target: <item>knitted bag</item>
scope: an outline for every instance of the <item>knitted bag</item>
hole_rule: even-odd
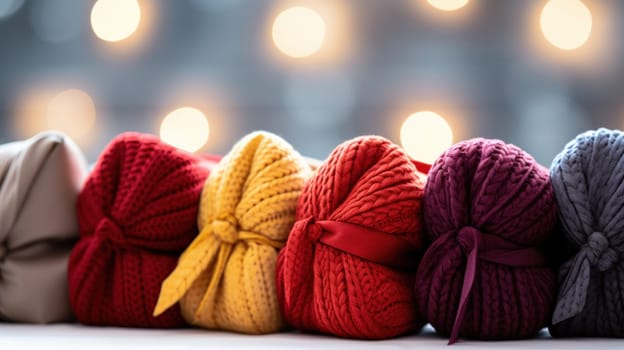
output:
[[[450,337],[451,344],[460,336],[481,339],[510,339],[531,337],[548,324],[548,319],[554,303],[555,285],[555,273],[546,263],[539,247],[552,235],[556,227],[556,204],[547,169],[535,162],[533,158],[520,149],[497,140],[474,139],[456,144],[442,154],[431,169],[425,189],[423,209],[427,236],[432,242],[422,260],[416,277],[415,290],[418,305],[439,334]]]
[[[283,315],[289,324],[298,329],[328,333],[343,337],[370,339],[380,339],[394,337],[420,328],[423,323],[416,310],[411,288],[416,272],[408,270],[415,265],[421,244],[421,229],[420,210],[425,178],[402,149],[381,137],[367,136],[348,141],[337,147],[304,187],[297,209],[296,221],[285,247],[279,254],[277,273],[278,298]]]
[[[601,129],[580,134],[555,158],[551,167],[551,178],[559,207],[564,236],[568,245],[573,247],[575,255],[563,264],[559,272],[559,293],[550,331],[555,336],[583,336],[624,337],[624,249],[624,133],[620,131]]]
[[[174,327],[186,325],[177,307],[157,318],[153,317],[151,311],[156,303],[161,283],[174,268],[179,255],[193,239],[197,233],[196,219],[202,185],[216,161],[204,160],[163,143],[155,137],[136,133],[125,133],[113,140],[102,154],[79,196],[77,209],[80,228],[80,240],[72,251],[69,263],[69,284],[71,305],[79,321],[86,324],[99,325],[146,327]]]
[[[275,288],[275,268],[278,251],[283,245],[294,222],[295,208],[305,180],[310,176],[312,171],[303,158],[278,136],[264,132],[255,132],[243,138],[221,162],[218,168],[207,180],[202,195],[198,221],[201,233],[181,257],[176,269],[163,284],[160,299],[154,314],[159,314],[181,299],[182,314],[189,323],[211,329],[221,329],[253,334],[276,332],[283,328],[283,321],[279,313]]]
[[[78,226],[74,209],[78,193],[87,174],[85,159],[81,152],[71,140],[59,133],[45,132],[25,141],[0,145],[0,319],[16,322],[49,323],[71,320],[72,316],[67,289],[67,262],[72,246],[78,238]]]

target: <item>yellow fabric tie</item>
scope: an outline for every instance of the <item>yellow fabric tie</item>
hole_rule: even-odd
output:
[[[163,283],[154,315],[160,314],[179,301],[183,315],[188,322],[205,328],[229,330],[247,333],[268,333],[278,331],[284,326],[278,307],[274,280],[278,250],[282,248],[293,224],[297,202],[305,181],[312,173],[310,166],[281,138],[265,132],[256,132],[242,139],[222,161],[217,169],[208,179],[202,193],[198,221],[201,232],[181,256],[176,268]]]

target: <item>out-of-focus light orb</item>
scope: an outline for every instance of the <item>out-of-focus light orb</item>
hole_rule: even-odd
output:
[[[556,47],[565,50],[574,50],[584,45],[589,38],[592,28],[592,16],[590,11],[584,3],[579,0],[550,0],[545,4],[540,16],[540,24],[542,32],[547,41]]]
[[[98,0],[94,5],[91,12],[91,23],[93,31],[100,39],[110,42],[115,42],[123,40],[132,35],[138,28],[141,18],[141,9],[137,0]]]
[[[207,118],[200,110],[190,107],[183,107],[170,112],[163,120],[160,127],[160,138],[165,142],[183,150],[190,152],[195,152],[201,149],[207,143],[209,135],[209,124]]]
[[[47,125],[49,129],[57,130],[63,132],[73,138],[80,139],[88,135],[95,123],[96,115],[96,110],[95,105],[92,99],[86,92],[76,89],[69,89],[61,92],[52,98],[47,106],[46,115]]]
[[[326,30],[326,25],[324,20],[317,12],[305,7],[298,6],[289,8],[278,14],[273,23],[272,32],[273,41],[277,48],[285,54],[295,58],[301,58],[313,55],[320,50],[325,40]]]
[[[470,0],[426,0],[430,3],[429,4],[436,8],[440,10],[447,11],[453,11],[458,10],[467,5],[469,1]]]
[[[4,0],[0,1],[0,21],[4,20],[3,19],[11,17],[12,15],[20,9],[24,2],[24,0]]]
[[[403,147],[410,156],[416,160],[430,164],[433,163],[440,154],[452,145],[453,134],[449,125],[443,117],[431,111],[421,111],[412,114],[403,122],[400,133],[401,142]]]

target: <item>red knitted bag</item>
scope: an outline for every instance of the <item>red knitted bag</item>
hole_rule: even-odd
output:
[[[278,298],[283,315],[289,324],[295,328],[332,334],[343,337],[370,339],[382,339],[396,336],[419,329],[423,323],[417,312],[411,289],[414,280],[415,268],[421,243],[421,225],[420,212],[425,176],[418,172],[414,162],[397,146],[382,138],[370,136],[357,138],[339,145],[305,186],[297,208],[296,221],[288,240],[278,257],[277,280]]]
[[[155,137],[136,133],[125,133],[113,140],[100,157],[78,198],[77,209],[81,238],[72,251],[69,263],[69,288],[71,305],[79,321],[86,324],[97,325],[144,327],[177,327],[185,325],[178,307],[172,309],[158,317],[153,317],[152,312],[157,300],[162,282],[174,268],[178,257],[198,232],[196,221],[201,190],[210,170],[216,163],[217,157],[200,158],[167,145]]]

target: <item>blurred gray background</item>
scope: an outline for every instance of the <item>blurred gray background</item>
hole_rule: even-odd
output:
[[[179,107],[190,106],[203,110],[210,124],[210,137],[202,152],[224,153],[243,135],[259,128],[280,134],[304,155],[323,158],[341,141],[363,134],[379,134],[400,143],[400,125],[409,114],[422,110],[435,111],[448,121],[454,133],[454,141],[475,137],[499,138],[524,148],[543,164],[548,166],[556,153],[579,132],[598,127],[623,128],[624,104],[620,98],[624,84],[624,53],[622,20],[624,1],[610,0],[583,1],[592,13],[592,32],[586,44],[577,50],[563,51],[549,44],[540,32],[539,15],[546,1],[472,0],[462,9],[448,12],[435,9],[426,1],[400,0],[269,1],[245,0],[140,0],[142,15],[138,31],[125,42],[109,43],[99,39],[91,29],[90,14],[95,1],[59,0],[0,0],[0,143],[32,136],[36,129],[23,126],[25,120],[44,113],[45,98],[66,89],[81,89],[91,97],[96,109],[95,125],[79,142],[92,162],[115,134],[130,130],[157,134],[164,115]],[[326,43],[317,56],[294,60],[280,53],[271,40],[271,25],[279,10],[296,5],[322,6],[328,13]]]

